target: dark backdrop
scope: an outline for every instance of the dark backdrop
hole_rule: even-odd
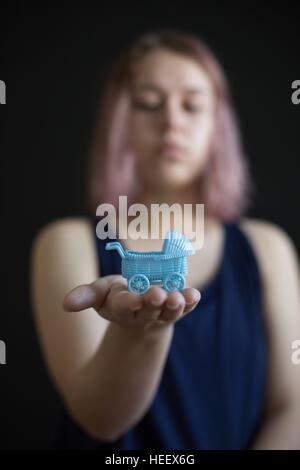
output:
[[[7,346],[7,365],[0,365],[0,448],[51,448],[61,404],[44,367],[33,325],[29,299],[28,266],[32,238],[41,226],[54,218],[84,214],[84,171],[97,104],[105,72],[111,61],[121,48],[142,32],[161,27],[176,27],[202,36],[216,53],[229,77],[237,110],[239,115],[244,142],[257,189],[255,204],[248,215],[273,221],[286,230],[300,251],[300,227],[298,219],[299,170],[300,143],[298,135],[300,107],[291,103],[291,82],[300,78],[298,12],[295,6],[254,5],[238,9],[217,3],[197,2],[197,6],[183,2],[167,2],[161,7],[141,2],[140,7],[117,6],[92,8],[86,7],[28,7],[1,8],[0,55],[0,79],[7,83],[7,105],[0,105],[1,135],[0,145],[2,189],[2,246],[1,265],[3,269],[0,323],[0,337]]]

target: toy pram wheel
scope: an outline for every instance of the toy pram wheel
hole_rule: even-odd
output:
[[[165,276],[165,277],[163,281],[163,285],[166,290],[170,292],[181,290],[185,287],[185,280],[184,276],[179,273],[170,273]]]
[[[135,274],[129,279],[128,286],[128,290],[134,293],[141,295],[145,293],[149,288],[150,286],[150,282],[148,278],[143,274]]]

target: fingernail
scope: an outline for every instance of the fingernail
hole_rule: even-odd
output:
[[[139,306],[134,306],[130,308],[133,312],[138,312],[140,309],[141,311],[142,305]]]
[[[171,304],[166,304],[167,308],[173,310],[174,309],[176,309],[180,306],[172,304],[170,305]]]
[[[194,304],[200,301],[201,297],[201,294],[200,293],[196,296],[199,297],[191,302],[186,302],[187,306],[188,304],[189,306]]]
[[[198,304],[198,303],[200,299],[193,302],[189,303],[186,303],[187,306],[190,307],[195,305]]]
[[[186,305],[190,305],[188,306],[193,305],[198,302],[198,298],[197,300],[193,300],[192,302],[186,302]]]
[[[151,300],[150,303],[152,306],[157,307],[162,305],[162,301],[160,300]]]
[[[84,302],[85,299],[84,298],[81,292],[75,292],[70,294],[69,294],[67,302],[73,304],[71,305],[77,307],[75,308],[81,307],[81,306]]]

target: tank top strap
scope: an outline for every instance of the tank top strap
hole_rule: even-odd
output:
[[[105,246],[108,241],[112,242],[114,241],[118,241],[117,237],[113,239],[112,238],[108,239],[100,239],[97,235],[96,231],[96,227],[99,219],[92,220],[96,249],[98,260],[99,272],[101,273],[101,277],[114,274],[121,274],[121,258],[116,250],[106,251]]]
[[[236,221],[231,223],[226,224],[227,236],[227,247],[226,260],[225,260],[227,275],[229,268],[229,264],[234,274],[238,285],[246,287],[248,289],[252,287],[254,292],[258,295],[261,295],[261,290],[262,280],[258,261],[252,242],[240,226],[240,221]],[[247,299],[247,295],[245,291],[245,296]]]

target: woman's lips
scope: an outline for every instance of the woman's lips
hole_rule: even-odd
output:
[[[173,144],[163,144],[160,148],[159,154],[163,156],[174,160],[178,160],[182,159],[183,155],[183,149],[177,145]]]

